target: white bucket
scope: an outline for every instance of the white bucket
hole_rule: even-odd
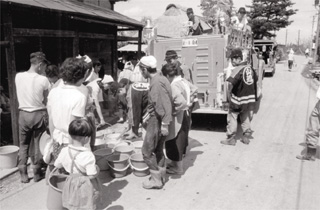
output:
[[[121,141],[121,142],[116,145],[115,145],[114,149],[114,153],[117,154],[126,154],[130,156],[130,155],[134,153],[134,147],[130,141]]]
[[[44,131],[41,136],[40,138],[39,145],[40,151],[43,156],[44,152],[44,149],[47,143],[49,143],[51,140],[51,136],[49,134],[48,135],[46,131]]]
[[[19,147],[12,145],[8,146],[4,146],[0,147],[0,168],[3,169],[9,169],[13,168],[17,166],[17,162]]]
[[[146,176],[150,174],[149,168],[145,162],[141,153],[139,153],[131,155],[129,161],[130,161],[130,165],[133,170],[133,174],[139,177],[143,177]]]
[[[135,149],[135,153],[142,153],[141,150],[143,145],[143,141],[136,141],[132,142],[132,143]]]

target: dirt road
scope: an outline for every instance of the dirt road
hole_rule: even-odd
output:
[[[226,122],[223,116],[207,116],[199,115],[194,118],[194,126],[190,134],[190,144],[184,165],[185,173],[181,176],[169,176],[164,188],[160,190],[144,190],[141,185],[145,178],[137,177],[131,174],[123,178],[113,179],[105,177],[103,190],[104,194],[103,209],[164,210],[171,210],[234,209],[266,209],[299,209],[314,210],[320,208],[320,172],[319,147],[318,151],[318,159],[314,162],[302,162],[296,159],[296,155],[302,153],[306,120],[316,102],[314,89],[310,89],[309,80],[304,78],[301,74],[303,64],[307,61],[302,57],[297,57],[298,66],[289,73],[283,63],[277,64],[276,74],[272,77],[265,77],[263,87],[263,97],[259,112],[252,121],[253,137],[249,145],[245,145],[238,141],[235,147],[220,145],[220,140],[225,139],[225,128]],[[47,186],[42,181],[1,202],[1,209],[45,209]]]

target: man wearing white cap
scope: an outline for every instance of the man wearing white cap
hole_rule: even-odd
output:
[[[164,177],[166,173],[165,162],[163,151],[164,142],[165,138],[168,134],[168,126],[172,118],[172,100],[171,87],[169,81],[156,70],[157,64],[155,57],[151,56],[143,56],[139,63],[140,70],[143,77],[150,80],[150,87],[148,97],[148,111],[150,115],[147,124],[147,130],[142,149],[143,157],[150,170],[151,177],[142,184],[145,189],[161,189],[164,183]]]
[[[107,89],[110,83],[115,81],[113,79],[110,75],[104,75],[104,77],[103,79],[99,78],[92,81],[87,84],[87,87],[90,87],[92,91],[91,94],[91,96],[94,102],[95,106],[95,108],[99,117],[100,121],[99,127],[100,127],[106,124],[106,123],[103,116],[100,104],[103,100],[102,93],[102,89]]]

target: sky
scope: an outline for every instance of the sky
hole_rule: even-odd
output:
[[[313,16],[316,15],[317,9],[313,6],[314,0],[290,0],[296,5],[293,5],[293,9],[298,9],[299,11],[289,19],[295,21],[286,28],[276,32],[277,38],[276,39],[278,43],[285,44],[287,36],[287,44],[292,43],[297,43],[299,38],[300,43],[306,43],[311,40],[312,26]],[[185,7],[192,7],[196,15],[202,16],[200,7],[199,7],[201,0],[129,0],[125,2],[120,1],[115,4],[115,11],[116,11],[127,16],[140,21],[142,17],[149,16],[155,19],[161,16],[164,12],[167,5],[171,3],[178,4]],[[247,5],[251,5],[252,0],[233,0],[235,9],[239,9],[237,8]],[[313,31],[315,34],[316,28],[317,17],[315,17],[315,21]],[[300,39],[299,36],[299,30],[300,32]]]

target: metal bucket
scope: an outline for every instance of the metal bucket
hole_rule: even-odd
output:
[[[51,141],[51,137],[45,130],[41,135],[40,139],[39,144],[40,151],[43,156],[44,153],[44,149],[47,143],[49,143]]]
[[[133,174],[139,177],[143,177],[149,175],[150,173],[149,168],[145,162],[141,153],[137,153],[130,156],[130,165],[133,170]]]
[[[113,154],[113,149],[106,147],[107,148],[102,148],[97,150],[93,152],[95,156],[96,162],[96,163],[102,172],[103,171],[108,170],[109,168],[108,164],[107,157]]]
[[[128,170],[130,166],[129,161],[129,155],[123,154],[113,154],[108,157],[107,158],[108,164],[111,170],[110,171],[112,177],[117,178],[123,177],[127,175],[128,174]]]
[[[143,141],[136,141],[132,142],[133,145],[135,149],[134,148],[135,153],[141,153],[142,145],[143,147]]]
[[[3,169],[9,169],[13,168],[17,166],[17,162],[19,147],[12,145],[8,146],[4,146],[0,147],[0,168]]]
[[[64,185],[67,178],[67,175],[58,174],[54,174],[54,173],[57,169],[56,168],[50,173],[48,181],[49,185],[48,191],[47,202],[47,206],[48,210],[68,210],[62,206],[62,190]]]
[[[114,153],[117,154],[126,154],[130,156],[130,155],[134,153],[134,149],[135,149],[131,142],[127,141],[123,141],[121,142],[114,147]]]

